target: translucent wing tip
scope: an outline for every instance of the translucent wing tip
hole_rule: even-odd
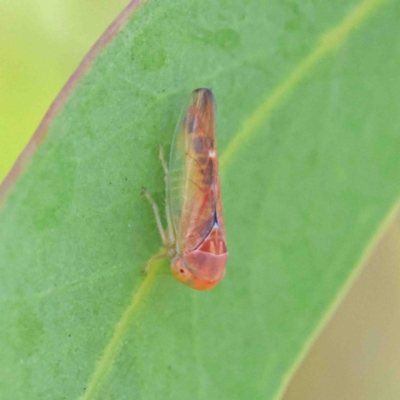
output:
[[[211,103],[215,108],[215,101],[213,93],[211,88],[197,88],[199,89],[195,89],[192,93],[192,99],[193,103],[198,105],[197,106],[199,107],[200,111],[205,111],[207,105]]]

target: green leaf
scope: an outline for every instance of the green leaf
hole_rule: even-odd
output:
[[[296,365],[357,273],[388,222],[393,219],[399,195],[400,157],[400,80],[397,73],[400,62],[399,3],[375,0],[327,2],[177,0],[163,1],[150,0],[143,4],[101,53],[76,85],[92,56],[123,22],[122,17],[106,34],[55,103],[28,148],[2,188],[3,204],[0,214],[0,399],[270,399],[282,392]],[[159,250],[160,241],[151,209],[140,193],[143,185],[163,204],[163,172],[156,154],[159,142],[168,149],[181,106],[195,87],[212,87],[218,103],[218,128],[223,198],[230,256],[226,279],[210,292],[196,292],[176,282],[169,273],[167,261],[160,261],[146,278],[141,273],[148,259]],[[132,1],[123,18],[136,5]]]

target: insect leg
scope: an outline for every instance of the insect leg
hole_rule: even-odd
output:
[[[144,274],[147,274],[149,271],[151,267],[152,262],[159,259],[164,258],[166,258],[166,255],[164,254],[156,254],[149,259],[146,264],[146,268],[142,271]]]
[[[175,248],[166,249],[164,248],[165,249],[160,249],[160,252],[156,254],[149,259],[146,264],[146,268],[142,271],[145,274],[147,274],[151,267],[152,262],[156,260],[163,259],[171,259],[176,255],[176,251]]]
[[[161,161],[166,177],[167,176],[169,172],[167,162],[165,161],[164,154],[163,146],[161,145],[159,145],[159,157]]]
[[[168,229],[168,238],[171,245],[175,242],[175,237],[172,224],[171,212],[170,208],[169,195],[169,171],[167,163],[164,157],[164,153],[162,145],[160,145],[159,148],[159,157],[161,161],[165,174],[164,181],[165,179],[166,197],[166,217],[168,226],[167,231]]]
[[[144,187],[142,190],[142,194],[144,194],[152,206],[156,221],[159,232],[164,246],[168,246],[168,242],[165,235],[164,229],[162,225],[159,209],[156,203]]]

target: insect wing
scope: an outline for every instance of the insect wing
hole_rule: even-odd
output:
[[[211,89],[197,89],[192,94],[191,100],[176,130],[170,156],[169,189],[169,200],[176,239],[182,253],[188,253],[198,248],[211,231],[214,225],[218,221],[220,231],[224,233],[222,210],[220,195],[219,174],[215,133],[215,103]]]

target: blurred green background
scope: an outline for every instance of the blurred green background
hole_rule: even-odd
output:
[[[127,4],[128,0],[20,0],[16,1],[0,0],[0,135],[0,181],[3,179],[30,138],[53,100],[86,53],[101,34]]]
[[[55,97],[81,60],[99,36],[127,4],[128,0],[22,0],[16,1],[0,0],[0,181],[3,179],[37,127],[46,111]],[[400,279],[399,258],[400,220],[396,220],[351,292],[310,352],[285,395],[284,400],[317,399],[400,399],[400,347],[397,335],[400,329],[399,286]]]

